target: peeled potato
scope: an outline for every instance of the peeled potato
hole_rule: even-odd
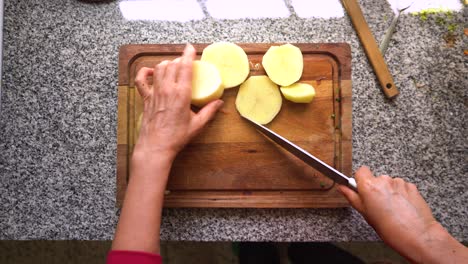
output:
[[[192,91],[191,103],[196,106],[201,107],[210,102],[214,100],[218,99],[222,96],[224,89],[219,72],[215,65],[208,62],[202,61],[193,61],[193,68]]]
[[[314,88],[312,85],[304,83],[295,83],[289,86],[285,86],[280,88],[281,92],[287,100],[297,103],[310,103],[314,98],[316,93]]]
[[[241,115],[254,121],[261,124],[266,124],[273,120],[273,118],[277,115],[281,108],[282,102],[282,98],[277,85],[270,80],[267,76],[263,75],[261,76],[252,76],[241,85],[237,95],[235,104],[237,109]]]
[[[218,69],[221,75],[222,83],[225,88],[231,88],[236,86],[244,82],[248,75],[250,70],[248,59],[246,54],[242,48],[237,45],[233,43],[221,42],[217,42],[219,43],[214,43],[208,46],[204,49],[201,57],[201,61],[209,62],[215,65]]]
[[[270,47],[263,57],[262,64],[269,78],[274,82],[279,85],[283,86],[287,86],[292,84],[296,82],[301,78],[303,70],[303,58],[302,53],[300,49],[290,44],[286,44],[281,46],[274,46]]]

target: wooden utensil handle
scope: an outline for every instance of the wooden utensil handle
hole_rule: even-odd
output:
[[[353,25],[363,46],[367,56],[372,66],[381,86],[384,93],[388,98],[392,98],[398,95],[399,92],[393,81],[393,79],[390,73],[382,55],[372,34],[364,17],[359,5],[356,0],[342,0],[343,5],[351,19]]]

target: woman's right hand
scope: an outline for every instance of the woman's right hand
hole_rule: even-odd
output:
[[[362,167],[355,173],[359,194],[344,186],[339,186],[339,189],[355,209],[362,214],[365,219],[375,230],[385,243],[410,260],[417,263],[440,263],[441,258],[446,263],[457,263],[457,257],[462,257],[466,262],[468,258],[468,250],[452,237],[448,233],[435,219],[429,207],[415,185],[407,182],[400,178],[392,178],[386,175],[375,177],[368,167]]]

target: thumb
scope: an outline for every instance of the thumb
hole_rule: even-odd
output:
[[[348,201],[356,210],[362,214],[363,214],[364,210],[363,202],[357,193],[346,186],[342,185],[338,185],[338,189],[345,197]]]
[[[204,106],[198,113],[193,116],[191,127],[191,136],[194,136],[199,133],[204,126],[212,119],[213,119],[216,113],[222,106],[224,102],[221,100],[215,100]]]

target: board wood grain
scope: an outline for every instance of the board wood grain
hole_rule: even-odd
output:
[[[291,208],[312,207],[338,207],[347,206],[346,202],[336,190],[334,182],[285,151],[263,136],[238,115],[234,103],[238,88],[226,89],[222,99],[226,102],[215,118],[177,157],[173,165],[167,188],[165,207],[287,207]],[[312,84],[316,89],[316,97],[311,104],[296,104],[283,99],[282,109],[276,118],[267,126],[346,174],[351,175],[351,55],[349,45],[343,43],[321,44],[296,44],[304,54],[304,71],[300,81]],[[141,67],[152,67],[164,60],[171,60],[179,56],[185,45],[169,44],[159,45],[126,45],[121,47],[119,57],[119,88],[117,170],[117,204],[121,206],[129,176],[130,157],[137,139],[135,129],[138,118],[142,111],[142,102],[134,86],[134,76]],[[270,46],[280,44],[239,44],[247,53],[251,67],[250,75],[261,75],[266,74],[260,62],[263,55]],[[194,44],[198,59],[206,44]]]

